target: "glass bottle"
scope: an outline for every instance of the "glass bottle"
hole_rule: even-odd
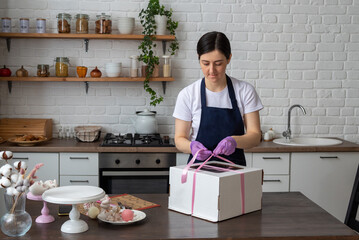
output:
[[[98,34],[111,34],[112,30],[112,23],[111,16],[107,15],[104,13],[100,14],[102,15],[96,15],[97,21],[96,19],[95,25],[96,23],[95,32]]]
[[[66,13],[59,13],[57,16],[58,33],[70,33],[71,31],[71,15]]]
[[[68,76],[69,60],[67,57],[57,57],[56,59],[55,68],[56,76],[59,77],[66,77]]]
[[[138,75],[138,56],[134,55],[130,57],[131,61],[130,77],[137,77]]]
[[[76,33],[82,33],[87,34],[88,32],[88,27],[89,15],[85,14],[77,14],[76,17]]]
[[[163,71],[163,77],[171,77],[171,64],[170,57],[169,55],[165,55],[161,57],[164,58]]]

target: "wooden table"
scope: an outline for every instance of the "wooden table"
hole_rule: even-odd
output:
[[[104,223],[97,220],[92,220],[85,216],[80,216],[89,224],[89,231],[78,234],[67,234],[60,231],[61,224],[69,218],[56,216],[58,205],[48,204],[51,214],[55,215],[55,222],[48,224],[40,224],[33,221],[33,225],[28,233],[19,239],[57,239],[82,240],[119,239],[123,240],[134,239],[248,239],[252,240],[267,239],[275,239],[288,240],[292,239],[319,240],[328,240],[334,239],[339,240],[359,239],[359,235],[315,204],[299,192],[289,193],[263,193],[263,210],[251,213],[217,223],[210,222],[172,211],[167,209],[168,194],[134,194],[138,197],[161,205],[162,206],[144,210],[147,216],[143,221],[130,225],[113,225]],[[27,210],[32,216],[34,221],[40,212],[43,203],[27,200]],[[0,232],[0,239],[6,240],[13,239]]]

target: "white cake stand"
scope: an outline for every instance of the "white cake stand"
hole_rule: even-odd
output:
[[[90,186],[79,186],[74,185],[70,186],[66,186],[50,189],[44,192],[42,196],[42,199],[47,202],[58,204],[72,204],[72,209],[69,215],[70,220],[66,221],[61,227],[61,231],[67,233],[80,233],[84,232],[88,230],[88,226],[86,222],[80,219],[80,213],[77,208],[76,204],[91,202],[101,199],[105,196],[104,190],[98,187]]]

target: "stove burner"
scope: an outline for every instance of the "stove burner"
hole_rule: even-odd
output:
[[[153,140],[157,140],[151,136],[147,135],[140,137],[141,141],[145,144],[150,144]]]
[[[134,135],[130,133],[122,135],[121,134],[117,135],[109,133],[108,132],[105,136],[101,146],[109,146],[118,147],[129,146],[142,147],[140,146],[147,147],[174,147],[174,144],[172,138],[170,141],[169,136],[164,136],[162,140],[160,134],[134,134]]]

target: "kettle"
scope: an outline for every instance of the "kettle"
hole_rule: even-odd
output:
[[[142,111],[136,112],[137,118],[136,116],[136,121],[134,121],[134,125],[136,133],[141,134],[153,134],[158,132],[158,127],[156,117],[155,119],[156,112],[152,111],[147,110],[149,109],[144,109],[144,111]]]

